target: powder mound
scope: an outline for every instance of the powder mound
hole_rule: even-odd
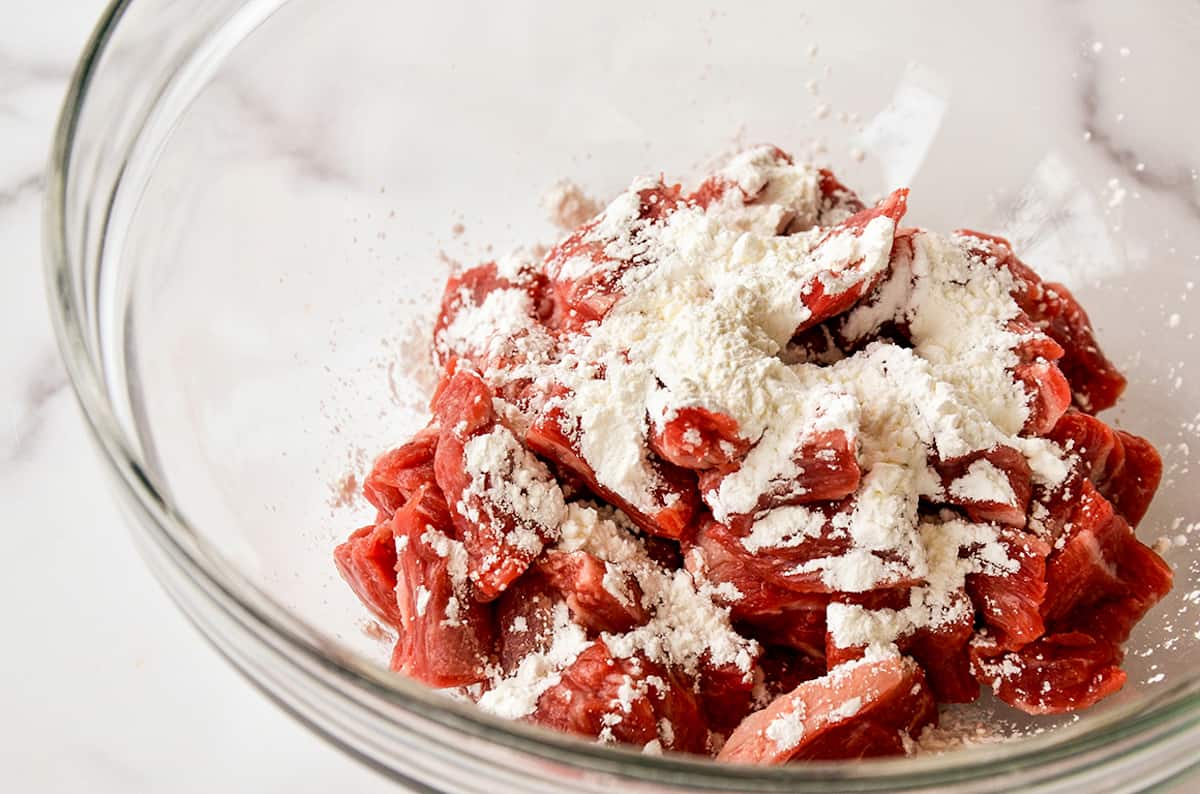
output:
[[[910,753],[937,736],[938,704],[973,702],[984,684],[1015,709],[1042,714],[1085,708],[1120,688],[1122,647],[1132,627],[1171,588],[1171,570],[1134,534],[1161,477],[1162,463],[1148,441],[1110,428],[1091,413],[1114,402],[1125,382],[1103,355],[1084,311],[1063,287],[1042,282],[1001,239],[968,230],[951,235],[903,225],[909,193],[900,189],[870,208],[828,171],[801,164],[773,146],[739,154],[693,189],[642,177],[603,208],[566,182],[549,193],[546,209],[570,233],[539,259],[519,254],[456,272],[447,284],[430,351],[442,373],[428,426],[412,442],[382,455],[363,487],[380,514],[334,551],[339,571],[378,620],[398,635],[392,669],[472,700],[489,713],[658,752],[704,753],[737,763],[776,763]]]

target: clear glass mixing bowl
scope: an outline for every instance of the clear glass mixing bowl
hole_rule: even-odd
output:
[[[51,163],[46,233],[52,309],[70,374],[150,564],[190,618],[257,685],[317,732],[419,790],[473,791],[927,791],[941,788],[1122,791],[1162,783],[1196,760],[1200,697],[1196,529],[1200,314],[1189,310],[1200,247],[1200,196],[1196,189],[1200,113],[1186,99],[1187,76],[1200,72],[1200,10],[1192,3],[978,4],[748,3],[708,9],[689,2],[577,4],[281,0],[135,0],[115,3],[94,34],[67,99]],[[469,261],[554,237],[537,197],[564,176],[604,197],[645,171],[689,178],[714,154],[760,140],[829,162],[868,196],[897,183],[912,184],[911,220],[933,228],[975,227],[1009,235],[1032,264],[1075,287],[1132,384],[1116,419],[1162,446],[1169,472],[1142,537],[1168,537],[1179,584],[1130,642],[1127,689],[1079,719],[1026,721],[1018,729],[1059,728],[1026,738],[937,757],[768,769],[730,768],[692,759],[646,757],[488,718],[385,671],[386,649],[361,631],[362,610],[334,574],[329,552],[364,510],[339,498],[341,479],[420,424],[425,389],[421,337],[448,258]]]

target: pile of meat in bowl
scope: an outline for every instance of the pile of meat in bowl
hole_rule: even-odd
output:
[[[1133,533],[1162,476],[1159,456],[1147,440],[1112,428],[1094,414],[1115,404],[1126,383],[1101,351],[1085,311],[1064,287],[1043,282],[1002,239],[967,230],[948,235],[902,225],[908,191],[897,191],[870,208],[833,176],[770,146],[739,154],[690,193],[657,179],[641,179],[541,257],[511,256],[453,274],[447,284],[430,351],[443,371],[426,430],[379,457],[362,488],[378,515],[335,550],[338,569],[368,609],[396,636],[392,669],[475,702],[486,711],[608,741],[752,764],[902,754],[938,717],[938,704],[974,702],[983,686],[1017,710],[1039,715],[1085,708],[1123,687],[1122,647],[1132,628],[1171,587],[1171,569]]]

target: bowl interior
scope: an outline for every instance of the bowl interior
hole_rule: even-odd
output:
[[[1179,2],[1153,16],[1101,5],[1072,10],[1031,5],[957,6],[919,15],[899,4],[865,4],[865,14],[781,2],[709,11],[686,2],[612,5],[587,13],[570,4],[400,4],[376,0],[291,0],[248,34],[222,42],[220,60],[205,64],[164,126],[141,144],[152,156],[121,242],[120,349],[125,361],[127,408],[153,477],[206,542],[254,583],[334,643],[386,662],[388,647],[363,630],[364,612],[333,571],[331,547],[373,513],[353,492],[374,456],[421,426],[432,373],[426,354],[429,325],[450,261],[469,263],[556,238],[539,198],[556,180],[571,179],[596,198],[609,198],[637,174],[660,172],[691,184],[716,157],[764,140],[832,167],[867,198],[899,184],[912,186],[909,221],[940,230],[971,227],[1007,235],[1035,269],[1077,291],[1107,350],[1131,378],[1127,397],[1109,419],[1158,443],[1168,467],[1161,493],[1139,532],[1145,542],[1163,538],[1179,584],[1138,630],[1129,646],[1130,685],[1106,707],[1134,702],[1195,672],[1200,514],[1194,486],[1200,435],[1196,292],[1200,238],[1195,182],[1200,113],[1161,101],[1159,87],[1199,64],[1197,12]],[[1001,723],[1034,728],[1063,720],[1021,720],[998,708]]]

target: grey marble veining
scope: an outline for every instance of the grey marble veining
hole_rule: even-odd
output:
[[[1148,189],[1171,195],[1193,215],[1200,215],[1200,196],[1197,192],[1197,173],[1195,165],[1183,163],[1147,164],[1136,147],[1125,140],[1123,125],[1112,120],[1116,114],[1102,99],[1100,88],[1102,82],[1101,69],[1093,58],[1081,58],[1077,91],[1078,103],[1081,110],[1081,124],[1087,143],[1098,150],[1132,182]]]
[[[135,553],[67,381],[46,314],[41,261],[41,218],[44,165],[61,99],[76,56],[103,4],[97,0],[24,0],[0,4],[0,170],[0,353],[0,503],[5,507],[7,572],[0,580],[5,627],[4,654],[0,654],[0,712],[0,778],[6,791],[162,792],[261,791],[323,792],[339,786],[362,792],[395,790],[380,778],[331,749],[262,698],[201,640],[160,590]]]
[[[19,412],[9,446],[0,451],[0,465],[21,460],[29,455],[38,441],[39,435],[47,416],[47,403],[67,387],[67,378],[57,357],[53,354],[46,354],[25,381],[24,399],[18,407]]]
[[[37,170],[11,183],[7,187],[0,191],[0,212],[27,197],[39,195],[43,185],[43,176],[41,171]]]

